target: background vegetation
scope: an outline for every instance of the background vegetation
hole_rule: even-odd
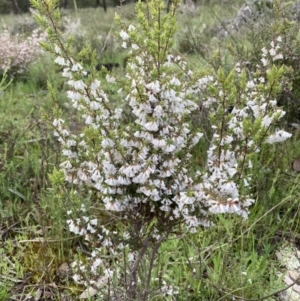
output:
[[[121,3],[115,0],[109,0],[105,1],[101,0],[75,0],[77,1],[69,0],[60,0],[59,3],[60,7],[66,9],[86,8],[97,7],[103,7],[104,3],[109,7],[116,6],[120,4]],[[9,13],[20,14],[28,12],[30,8],[30,1],[28,0],[0,0],[0,9],[1,13]],[[128,0],[122,4],[127,4],[135,1]]]
[[[156,273],[159,280],[173,286],[179,293],[163,297],[158,300],[243,300],[265,298],[269,300],[280,300],[277,292],[285,287],[278,275],[281,265],[275,253],[286,244],[300,248],[299,201],[299,175],[290,165],[300,156],[299,129],[299,56],[300,50],[298,17],[293,6],[296,2],[274,1],[270,9],[267,1],[252,1],[251,6],[257,13],[256,17],[246,16],[247,22],[231,32],[232,24],[228,20],[233,19],[238,11],[245,3],[241,0],[223,1],[200,1],[196,5],[190,1],[182,5],[177,15],[178,29],[173,53],[183,55],[192,69],[196,70],[207,67],[231,69],[238,60],[244,63],[251,73],[254,67],[261,58],[261,49],[275,37],[281,35],[284,41],[285,63],[290,69],[288,76],[293,89],[285,86],[278,100],[288,113],[281,125],[293,133],[293,138],[280,145],[263,148],[253,165],[256,184],[253,188],[257,202],[252,206],[249,219],[243,222],[237,217],[225,218],[217,215],[215,227],[202,230],[194,234],[182,233],[162,246]],[[62,159],[59,145],[53,136],[49,122],[54,103],[47,91],[47,79],[51,82],[61,110],[74,129],[82,127],[65,96],[67,88],[53,63],[54,58],[50,54],[38,53],[26,66],[24,72],[19,73],[9,67],[1,70],[3,79],[0,85],[0,268],[0,300],[21,300],[25,296],[32,295],[37,300],[77,300],[84,289],[72,281],[70,264],[77,255],[83,259],[89,253],[81,237],[70,234],[66,226],[66,208],[78,206],[79,200],[92,207],[93,196],[85,192],[72,195],[72,188],[56,184],[60,175],[57,170]],[[64,13],[61,28],[65,35],[73,35],[76,50],[80,50],[88,41],[95,49],[98,63],[117,63],[121,66],[112,70],[119,75],[125,74],[123,66],[127,53],[120,46],[114,34],[118,27],[111,22],[116,10],[125,19],[132,20],[134,3],[117,8],[111,4],[106,14],[101,7],[95,8],[95,1],[77,1],[77,8]],[[4,14],[0,16],[1,27],[0,33],[8,32],[12,38],[17,36],[22,42],[30,36],[33,27],[37,27],[30,13],[19,16]],[[12,9],[10,1],[0,0],[0,11],[9,13]],[[193,159],[197,165],[203,156],[201,144]],[[21,11],[27,12],[29,2],[18,0]],[[103,79],[108,71],[103,69],[97,71]],[[200,115],[195,115],[195,124],[199,124]],[[113,99],[115,92],[112,87],[109,91]]]

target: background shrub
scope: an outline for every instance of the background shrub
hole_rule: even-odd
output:
[[[0,35],[0,73],[4,74],[5,72],[12,76],[24,73],[27,69],[29,64],[38,58],[41,52],[39,42],[44,41],[45,35],[39,31],[35,29],[29,37],[25,38],[19,35],[12,36],[9,32],[5,32]]]

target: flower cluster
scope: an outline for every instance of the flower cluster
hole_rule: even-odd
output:
[[[200,176],[201,181],[195,187],[197,195],[208,208],[210,213],[236,213],[247,219],[248,213],[248,208],[255,200],[245,192],[249,191],[251,184],[251,171],[252,167],[251,156],[260,151],[260,144],[265,143],[272,144],[282,142],[291,137],[291,134],[283,130],[274,130],[274,125],[284,116],[285,112],[277,106],[276,95],[273,90],[276,85],[273,81],[275,77],[280,77],[283,69],[275,69],[266,71],[266,76],[262,76],[264,67],[269,67],[269,61],[275,61],[283,58],[282,54],[277,52],[281,46],[272,42],[270,50],[262,48],[263,60],[262,58],[263,67],[257,66],[258,70],[252,77],[247,76],[246,72],[241,70],[240,64],[237,64],[235,70],[226,78],[224,74],[219,73],[216,78],[207,76],[198,80],[198,88],[205,96],[203,104],[210,111],[213,116],[219,116],[219,118],[211,118],[213,133],[210,146],[207,153],[207,171]],[[229,86],[227,81],[237,81],[238,85]],[[278,37],[276,43],[280,43],[282,38]],[[239,193],[242,187],[243,194]],[[232,96],[236,97],[232,101]],[[190,201],[195,202],[195,198]]]
[[[272,94],[265,84],[266,78],[261,76],[248,78],[238,64],[230,76],[240,82],[245,81],[245,85],[239,87],[237,99],[231,100],[234,86],[226,86],[226,80],[222,74],[202,77],[191,84],[186,82],[186,74],[192,77],[192,72],[187,70],[185,62],[179,57],[168,55],[164,61],[158,61],[132,39],[132,48],[130,52],[133,59],[129,61],[126,77],[129,88],[125,101],[130,107],[135,121],[125,127],[121,125],[122,109],[110,110],[107,96],[101,88],[101,83],[97,78],[87,83],[77,77],[87,75],[81,65],[62,56],[62,51],[57,45],[54,50],[58,55],[56,63],[64,67],[63,76],[67,77],[71,89],[67,93],[75,108],[81,111],[86,125],[94,133],[89,136],[84,133],[77,137],[64,128],[62,119],[54,120],[55,133],[64,146],[63,154],[67,157],[61,165],[64,169],[67,182],[92,186],[101,193],[103,204],[107,210],[122,212],[130,211],[139,216],[141,206],[147,206],[150,212],[170,213],[172,219],[184,219],[189,229],[194,232],[198,225],[208,226],[211,224],[208,217],[209,213],[236,213],[246,218],[248,213],[248,207],[255,201],[248,193],[240,195],[240,186],[246,192],[252,181],[248,171],[253,167],[249,155],[259,151],[260,142],[274,143],[283,141],[292,135],[282,130],[272,132],[270,127],[286,113],[277,107],[275,98],[269,98]],[[204,96],[203,105],[216,116],[221,116],[211,120],[213,132],[210,146],[207,152],[207,169],[193,178],[189,166],[191,151],[203,135],[200,131],[192,131],[188,116],[197,108],[193,95],[201,92]],[[137,35],[135,27],[131,24],[127,32],[123,29],[120,35],[124,43],[128,43],[129,37]],[[280,59],[280,55],[275,51],[280,48],[272,42],[270,51],[263,50],[263,55],[269,53],[272,58]],[[106,80],[113,85],[116,81],[112,76],[107,76]],[[97,134],[97,144],[91,149],[91,137],[94,141]],[[156,72],[160,72],[159,78],[151,80]],[[232,105],[231,112],[226,114],[228,105]],[[174,72],[179,67],[183,74]],[[70,222],[72,229],[77,228]],[[144,70],[150,70],[148,75]],[[119,90],[120,96],[123,91]]]
[[[261,61],[263,65],[263,66],[267,66],[269,64],[269,60],[271,60],[271,62],[276,62],[274,61],[280,60],[284,58],[282,53],[280,53],[280,44],[282,41],[282,39],[280,35],[275,41],[271,41],[270,46],[272,47],[269,49],[268,50],[265,46],[262,50],[262,57]]]
[[[161,76],[161,81],[149,81],[144,73],[144,63],[147,56],[147,52],[140,52],[130,64],[127,76],[131,89],[125,99],[131,108],[135,117],[134,124],[130,127],[120,130],[119,120],[123,114],[119,108],[112,112],[106,105],[108,101],[106,95],[100,88],[100,81],[96,80],[87,85],[81,80],[74,80],[73,72],[82,72],[82,66],[70,63],[60,56],[55,62],[64,67],[63,75],[69,78],[68,84],[73,88],[68,93],[75,107],[85,112],[83,116],[87,125],[99,133],[99,151],[95,152],[93,160],[85,161],[79,159],[89,152],[89,138],[82,134],[78,140],[74,135],[70,135],[68,130],[63,128],[63,121],[57,118],[53,123],[60,141],[64,144],[63,154],[68,158],[62,165],[66,174],[66,180],[76,184],[81,183],[91,185],[101,193],[103,201],[107,210],[118,211],[136,210],[143,204],[149,204],[150,211],[154,212],[158,209],[164,212],[171,212],[176,217],[184,216],[190,226],[197,226],[189,214],[188,205],[193,205],[185,195],[185,191],[192,187],[193,182],[186,164],[191,157],[190,151],[203,135],[199,132],[192,132],[186,118],[198,106],[189,98],[190,90],[183,82],[172,73],[166,73]],[[185,68],[181,58],[169,55],[166,61],[162,64],[161,68],[168,68],[175,62]],[[184,159],[177,156],[182,150],[184,154]],[[134,191],[127,189],[132,186],[136,187]],[[147,68],[151,64],[148,59]]]
[[[13,36],[7,31],[0,35],[0,70],[4,71],[6,70],[11,73],[24,73],[29,63],[33,62],[41,52],[41,49],[39,43],[45,40],[45,34],[38,30],[33,30],[32,35],[24,39],[18,35]]]

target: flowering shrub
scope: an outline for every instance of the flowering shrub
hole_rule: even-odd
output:
[[[7,31],[0,35],[0,72],[3,73],[6,69],[9,74],[20,74],[25,72],[27,67],[29,63],[33,62],[41,52],[41,49],[39,43],[45,40],[45,34],[37,30],[33,30],[32,35],[24,39],[18,35],[13,36]]]
[[[146,300],[158,291],[152,290],[160,286],[161,295],[174,290],[163,281],[159,286],[151,276],[155,261],[160,246],[183,222],[190,231],[195,232],[199,226],[211,226],[213,214],[235,213],[246,219],[248,215],[248,208],[254,201],[252,194],[251,160],[259,151],[262,143],[271,144],[284,141],[292,135],[282,130],[275,130],[274,124],[286,113],[276,106],[276,96],[284,79],[285,67],[278,68],[271,63],[280,59],[280,37],[271,42],[271,47],[263,48],[263,61],[251,78],[247,77],[247,72],[238,65],[227,76],[221,68],[217,73],[207,71],[203,74],[191,71],[182,57],[171,55],[171,49],[176,28],[174,15],[177,1],[169,14],[162,14],[163,4],[162,0],[154,0],[144,4],[139,2],[136,6],[137,24],[128,26],[116,18],[122,28],[120,35],[122,47],[130,49],[125,79],[118,79],[109,73],[105,80],[112,85],[120,85],[118,92],[120,99],[131,111],[131,119],[126,121],[122,109],[112,107],[107,94],[102,90],[100,81],[93,72],[88,75],[80,61],[92,57],[90,48],[84,48],[76,60],[70,54],[70,39],[66,46],[55,26],[59,16],[55,8],[57,1],[31,1],[43,16],[36,17],[47,29],[50,43],[44,45],[46,49],[56,54],[55,63],[63,68],[63,75],[70,87],[67,94],[73,105],[81,114],[86,127],[77,135],[70,131],[56,109],[53,124],[55,135],[62,145],[65,160],[61,165],[65,180],[76,187],[86,187],[95,191],[94,206],[97,210],[82,205],[77,209],[67,211],[70,218],[66,221],[71,232],[83,236],[91,248],[90,265],[81,261],[74,263],[75,274],[74,279],[78,283],[97,288],[97,292],[103,295],[113,293],[117,300]],[[207,154],[200,167],[192,162],[192,151],[197,144],[201,143],[205,136],[209,143]],[[201,107],[207,114],[202,118],[209,121],[210,129],[192,127],[190,115],[199,108],[199,96]],[[146,272],[140,273],[142,264],[147,266]],[[110,260],[106,259],[105,248],[110,253]]]

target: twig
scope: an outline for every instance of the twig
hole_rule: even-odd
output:
[[[110,34],[112,30],[112,25],[108,33],[103,46],[100,52],[102,53],[105,49],[107,45],[108,38],[110,37]]]

